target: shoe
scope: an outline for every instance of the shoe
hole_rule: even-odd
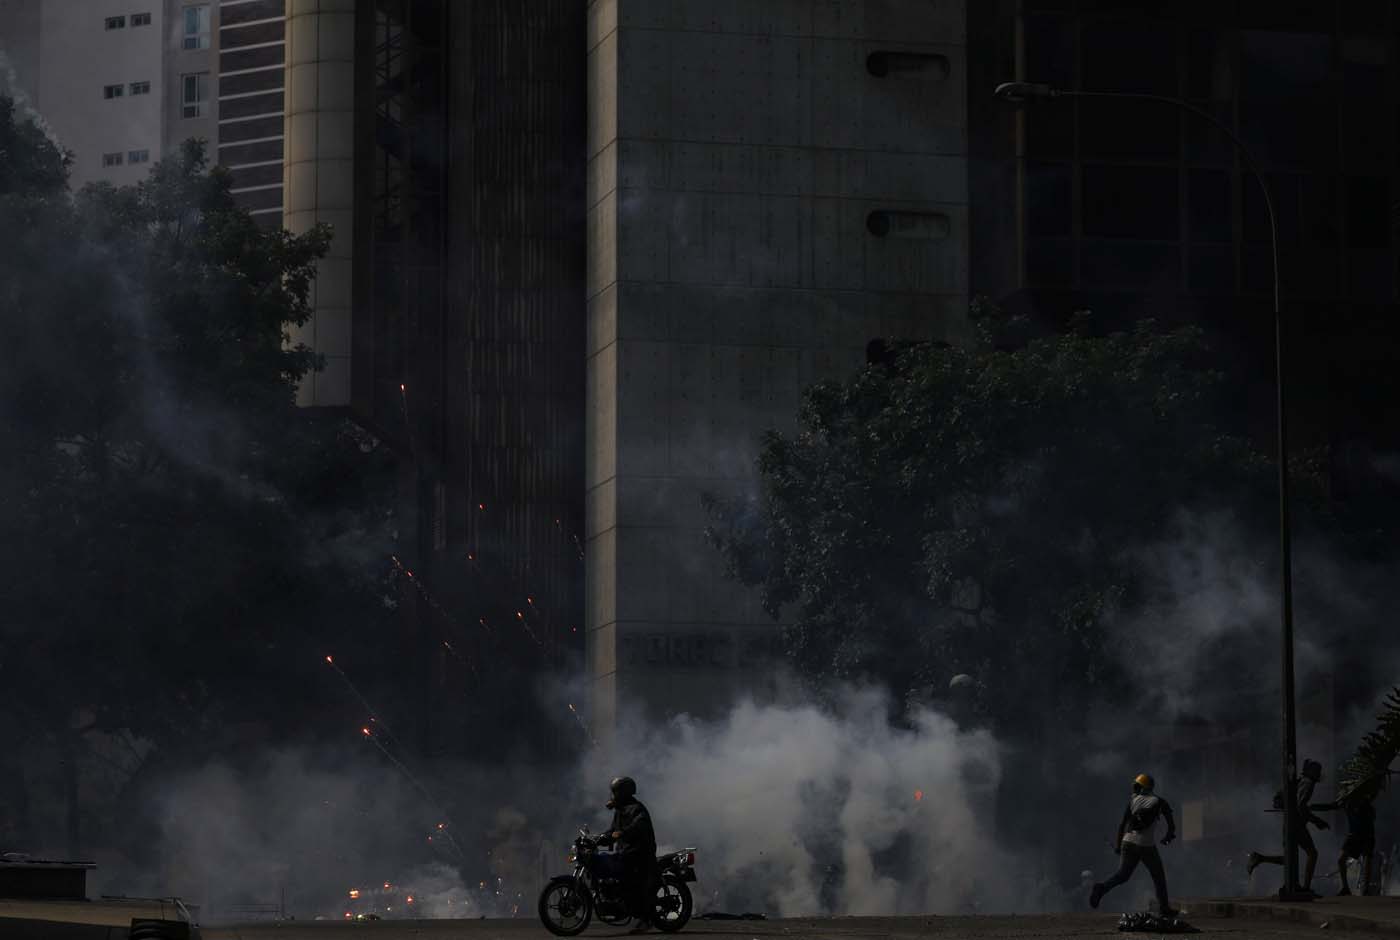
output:
[[[1336,896],[1341,897],[1348,896],[1352,896],[1352,892],[1347,888],[1343,888],[1337,892]]]
[[[1100,883],[1095,883],[1092,887],[1089,899],[1089,903],[1092,908],[1097,909],[1105,892],[1104,884]]]
[[[1258,867],[1262,860],[1262,856],[1257,852],[1252,852],[1249,853],[1246,869],[1247,876],[1252,874],[1254,870]]]
[[[1174,908],[1166,907],[1161,910],[1160,917],[1167,919],[1174,919],[1180,915],[1180,910]]]

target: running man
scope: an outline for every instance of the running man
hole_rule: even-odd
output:
[[[1105,893],[1129,880],[1140,862],[1145,865],[1152,878],[1161,916],[1172,917],[1180,913],[1170,905],[1164,869],[1156,842],[1158,820],[1165,819],[1166,832],[1160,843],[1165,846],[1175,839],[1176,831],[1173,813],[1168,803],[1155,794],[1155,780],[1146,773],[1137,775],[1133,783],[1132,796],[1118,828],[1114,852],[1122,857],[1119,869],[1108,881],[1094,885],[1089,898],[1090,907],[1097,908]]]

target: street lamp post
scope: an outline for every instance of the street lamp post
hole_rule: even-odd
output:
[[[1175,97],[1145,93],[1083,91],[1062,89],[1047,84],[1027,82],[1007,82],[997,86],[995,93],[998,98],[1019,104],[1028,100],[1068,97],[1150,101],[1171,105],[1204,119],[1222,131],[1231,141],[1260,186],[1269,220],[1272,253],[1276,380],[1278,494],[1281,584],[1283,756],[1282,769],[1284,801],[1283,828],[1285,872],[1284,885],[1279,894],[1280,900],[1302,900],[1311,897],[1302,892],[1298,884],[1296,815],[1290,808],[1296,797],[1296,719],[1295,712],[1293,619],[1287,430],[1285,391],[1284,332],[1281,316],[1277,226],[1271,193],[1262,172],[1244,144],[1230,128],[1207,111]]]

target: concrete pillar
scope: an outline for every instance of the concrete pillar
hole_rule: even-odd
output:
[[[313,316],[302,328],[292,330],[292,343],[302,342],[325,357],[325,370],[306,376],[298,393],[298,404],[305,406],[345,406],[350,404],[354,114],[354,0],[287,0],[287,29],[284,191],[284,227],[293,233],[303,233],[322,221],[331,225],[335,234],[327,257],[320,262],[312,292]]]

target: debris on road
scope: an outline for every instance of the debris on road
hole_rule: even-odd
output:
[[[1117,930],[1124,932],[1180,933],[1199,933],[1200,929],[1177,917],[1167,917],[1149,912],[1139,912],[1135,913],[1125,913],[1121,916]]]

